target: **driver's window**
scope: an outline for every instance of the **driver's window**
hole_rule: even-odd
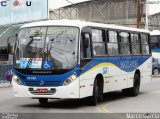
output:
[[[81,59],[87,58],[91,58],[91,54],[90,43],[90,34],[88,33],[83,33],[81,39],[80,47],[81,51],[80,49],[81,54],[80,52],[81,56]],[[85,48],[84,45],[84,40],[85,38],[89,39],[89,43],[88,48]]]

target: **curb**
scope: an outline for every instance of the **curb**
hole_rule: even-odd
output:
[[[2,83],[1,85],[0,83],[0,88],[5,88],[12,87],[12,84],[8,83]]]

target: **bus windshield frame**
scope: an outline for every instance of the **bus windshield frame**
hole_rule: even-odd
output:
[[[50,71],[57,70],[67,70],[72,69],[77,65],[78,61],[78,44],[80,31],[78,27],[70,26],[39,26],[35,27],[28,27],[20,29],[18,35],[14,53],[13,62],[13,66],[17,69],[24,70],[28,69],[33,70],[52,70]]]

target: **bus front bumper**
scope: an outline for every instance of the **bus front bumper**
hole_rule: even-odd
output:
[[[79,80],[77,80],[66,86],[50,87],[34,87],[19,85],[13,80],[12,82],[13,88],[13,92],[15,97],[33,98],[43,98],[60,99],[74,99],[79,98]],[[35,91],[39,90],[40,89],[45,89],[51,92],[46,93],[42,92],[43,93],[38,93]],[[33,93],[35,92],[37,93]]]

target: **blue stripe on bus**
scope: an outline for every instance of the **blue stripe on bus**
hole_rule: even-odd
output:
[[[111,57],[99,58],[95,58],[87,65],[80,71],[80,67],[78,64],[75,68],[75,69],[68,72],[64,74],[58,75],[32,75],[22,74],[14,70],[15,74],[20,78],[23,83],[23,85],[30,86],[41,86],[40,83],[40,81],[44,81],[44,85],[42,86],[62,86],[65,80],[69,77],[75,72],[77,73],[77,77],[95,67],[99,64],[104,63],[110,63],[118,67],[122,70],[126,72],[131,72],[138,68],[141,65],[149,58],[151,57],[149,56],[126,56],[122,57]]]
[[[117,67],[126,72],[131,72],[138,68],[141,65],[149,58],[151,57],[149,56],[132,56],[134,57],[130,56],[125,56],[123,57],[114,57],[100,58],[96,58],[91,61],[88,65],[84,67],[81,73],[85,73],[86,72],[92,68],[93,68],[99,64],[104,63],[110,63],[117,66]]]
[[[22,74],[15,70],[13,71],[20,79],[22,81],[23,85],[28,86],[42,86],[40,87],[47,86],[53,87],[58,86],[62,86],[65,80],[69,77],[75,72],[77,73],[77,77],[78,76],[80,75],[80,71],[76,69],[79,69],[79,65],[77,65],[75,69],[68,72],[64,74],[58,75],[32,75]],[[42,85],[40,85],[40,81],[44,81],[44,84]]]

